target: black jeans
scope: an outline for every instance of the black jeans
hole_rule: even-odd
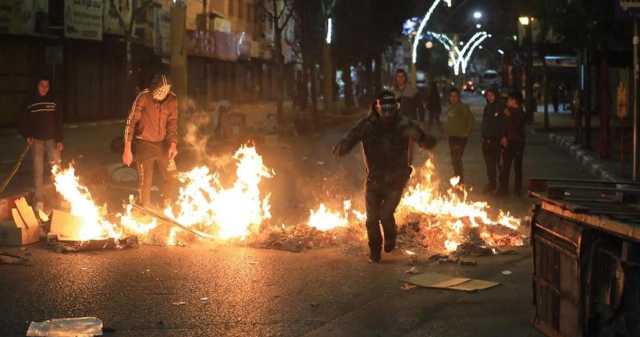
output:
[[[464,175],[463,162],[462,158],[465,150],[468,138],[466,137],[457,137],[449,136],[449,144],[451,157],[452,167],[453,165],[454,176],[459,176],[461,185],[464,181]]]
[[[484,159],[486,166],[487,175],[488,181],[488,187],[494,191],[497,187],[497,173],[499,169],[500,165],[500,140],[496,139],[484,138],[482,144],[482,150]]]
[[[136,160],[138,176],[139,190],[139,200],[142,205],[146,207],[151,205],[151,188],[153,184],[154,168],[157,164],[158,168],[158,172],[162,180],[160,191],[166,196],[169,190],[167,173],[168,161],[168,154],[163,142],[158,143],[136,140],[135,145],[135,152],[134,159]]]
[[[382,244],[382,233],[380,227],[380,222],[382,225],[382,230],[384,233],[384,238],[386,242],[392,242],[396,240],[397,230],[394,214],[403,194],[404,184],[397,186],[399,184],[386,184],[373,181],[367,181],[365,192],[366,194],[366,226],[369,244],[370,249],[380,251]]]
[[[500,172],[500,193],[507,193],[509,189],[510,172],[513,164],[515,176],[514,187],[515,193],[520,193],[522,189],[522,167],[525,142],[510,142],[507,146],[502,149],[502,166]]]

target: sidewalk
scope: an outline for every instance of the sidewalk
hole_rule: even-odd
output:
[[[631,179],[632,166],[631,163],[631,153],[628,151],[631,145],[631,135],[629,131],[625,129],[622,141],[623,147],[621,152],[621,145],[620,132],[622,125],[616,117],[612,118],[611,125],[611,158],[607,159],[600,158],[598,151],[599,133],[600,125],[598,116],[593,115],[591,123],[591,148],[587,149],[583,146],[576,143],[576,138],[575,123],[571,114],[566,112],[558,113],[553,113],[550,109],[549,120],[550,127],[548,131],[544,130],[544,113],[540,110],[536,113],[534,125],[532,132],[546,136],[550,142],[558,146],[568,153],[593,175],[600,179],[610,181],[623,181]],[[624,126],[628,128],[631,126]]]

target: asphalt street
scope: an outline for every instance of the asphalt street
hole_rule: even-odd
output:
[[[525,246],[512,255],[477,258],[477,266],[430,264],[421,256],[417,265],[418,271],[434,271],[500,282],[499,287],[476,293],[464,293],[424,289],[401,290],[410,259],[399,253],[384,255],[382,265],[367,264],[365,249],[330,248],[294,253],[236,246],[199,243],[183,247],[142,246],[136,249],[59,254],[37,244],[26,249],[1,248],[5,251],[32,254],[29,266],[0,265],[0,336],[24,336],[29,321],[68,317],[96,316],[114,331],[106,336],[250,336],[451,337],[540,336],[529,323],[533,313],[531,294],[531,250]],[[338,128],[323,134],[285,141],[264,149],[265,162],[276,170],[276,177],[265,186],[273,195],[274,215],[285,219],[289,213],[305,214],[319,200],[352,198],[357,204],[361,198],[363,171],[360,150],[339,161],[330,158],[330,149],[346,129]],[[525,179],[532,177],[578,178],[589,176],[567,154],[547,142],[545,136],[531,134],[527,141],[524,169]],[[117,154],[109,154],[108,140],[121,133],[121,125],[67,129],[66,154],[96,165],[105,165],[119,160]],[[479,191],[485,185],[485,177],[477,126],[464,157],[467,184]],[[472,198],[487,200],[495,207],[510,211],[517,216],[526,217],[533,202],[525,197],[494,200],[473,192]],[[443,140],[433,153],[441,177],[448,177],[451,171],[447,144]],[[9,132],[0,137],[10,150],[3,151],[1,161],[9,161],[19,150],[20,140]],[[482,97],[465,95],[464,100],[472,106],[479,127]],[[23,170],[14,189],[29,185],[28,170]]]

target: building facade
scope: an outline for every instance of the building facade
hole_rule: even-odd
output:
[[[156,0],[152,2],[137,0],[4,0],[0,6],[0,126],[13,126],[25,99],[35,93],[35,78],[44,75],[51,78],[54,91],[59,100],[67,122],[120,118],[126,115],[130,104],[137,91],[145,87],[154,73],[160,71],[169,72],[171,40],[171,0]],[[272,99],[274,95],[273,41],[270,26],[261,11],[263,0],[192,0],[183,2],[187,9],[185,37],[188,60],[188,95],[200,108],[206,108],[210,102],[223,100],[246,102]]]

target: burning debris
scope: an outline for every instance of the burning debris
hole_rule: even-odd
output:
[[[307,220],[298,223],[276,225],[271,213],[270,194],[261,189],[262,182],[273,177],[276,173],[265,165],[262,158],[253,146],[241,146],[233,157],[236,167],[234,176],[222,176],[204,165],[178,175],[181,186],[176,202],[159,211],[138,207],[132,199],[124,206],[124,213],[109,217],[106,208],[97,205],[86,187],[80,184],[72,165],[65,169],[54,167],[55,188],[71,206],[69,213],[55,211],[52,218],[52,232],[58,235],[59,241],[85,242],[89,241],[102,242],[109,241],[118,246],[119,242],[131,243],[131,236],[139,236],[142,242],[155,242],[159,240],[168,245],[175,245],[181,242],[190,242],[199,238],[220,242],[234,242],[262,248],[279,249],[298,252],[307,249],[346,245],[361,244],[367,239],[364,227],[365,213],[352,206],[351,200],[344,200],[341,208],[331,208],[332,203],[320,202],[319,206],[309,211]],[[496,254],[496,248],[523,245],[523,237],[518,232],[520,220],[500,211],[495,217],[491,217],[489,203],[468,201],[468,192],[452,178],[449,189],[442,191],[435,177],[435,167],[430,159],[415,172],[398,209],[400,222],[398,246],[414,251],[420,249],[434,253],[466,255]]]

